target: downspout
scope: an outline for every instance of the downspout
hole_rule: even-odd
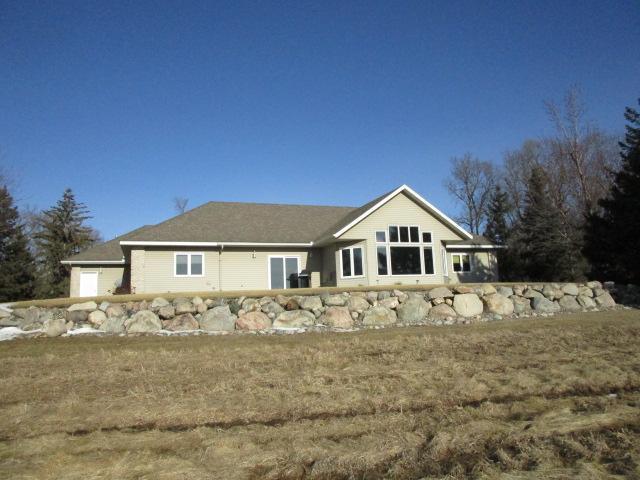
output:
[[[219,259],[218,263],[219,271],[219,282],[218,280],[219,286],[219,290],[222,291],[222,281],[221,270],[222,254],[224,247],[225,246],[221,243],[220,242]]]

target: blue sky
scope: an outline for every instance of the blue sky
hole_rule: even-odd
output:
[[[640,6],[636,1],[334,2],[38,2],[0,0],[0,163],[15,177],[15,193],[21,203],[46,208],[55,202],[69,185],[95,216],[91,222],[108,239],[144,224],[156,223],[173,215],[172,197],[188,196],[190,208],[210,200],[359,205],[404,182],[451,215],[457,209],[443,187],[450,158],[469,151],[484,159],[500,161],[503,152],[550,131],[542,100],[560,98],[571,84],[580,84],[593,122],[612,132],[623,132],[623,107],[634,104],[640,95]]]

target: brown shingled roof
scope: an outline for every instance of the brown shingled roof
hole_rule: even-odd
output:
[[[108,241],[96,245],[65,260],[69,262],[96,261],[120,261],[123,257],[123,252],[119,241],[127,240],[133,235],[153,226],[151,225],[146,225],[137,229]]]

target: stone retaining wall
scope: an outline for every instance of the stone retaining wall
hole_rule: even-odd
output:
[[[422,291],[391,290],[364,292],[349,292],[311,296],[282,296],[255,298],[241,297],[208,299],[196,298],[177,298],[171,301],[158,297],[151,301],[120,303],[103,302],[99,305],[92,301],[72,305],[68,309],[31,307],[16,309],[10,312],[0,310],[0,326],[17,334],[55,336],[78,333],[130,334],[153,333],[212,333],[347,330],[421,324],[441,325],[462,324],[503,319],[612,308],[617,305],[609,291],[616,292],[615,285],[604,286],[599,282],[582,283],[495,286],[488,284],[476,286],[458,285]],[[629,294],[628,290],[617,288],[618,293]],[[630,294],[639,294],[635,288]]]

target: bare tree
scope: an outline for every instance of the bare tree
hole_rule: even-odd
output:
[[[188,198],[180,197],[174,197],[173,202],[175,210],[180,214],[181,214],[185,213],[187,205],[189,200]]]
[[[551,121],[555,128],[555,135],[548,139],[550,151],[551,161],[555,164],[556,172],[563,171],[567,176],[567,198],[577,213],[588,214],[593,212],[597,206],[597,201],[605,195],[611,185],[613,174],[619,167],[619,156],[616,148],[617,142],[615,137],[606,134],[589,123],[586,118],[586,108],[581,98],[581,92],[577,86],[573,86],[567,92],[561,105],[552,101],[546,101],[545,105]]]
[[[448,190],[463,206],[463,212],[458,218],[459,222],[466,226],[472,234],[479,234],[485,221],[491,194],[496,181],[496,172],[492,163],[473,157],[469,152],[461,157],[455,157],[451,159],[452,171],[449,179],[444,183]]]

